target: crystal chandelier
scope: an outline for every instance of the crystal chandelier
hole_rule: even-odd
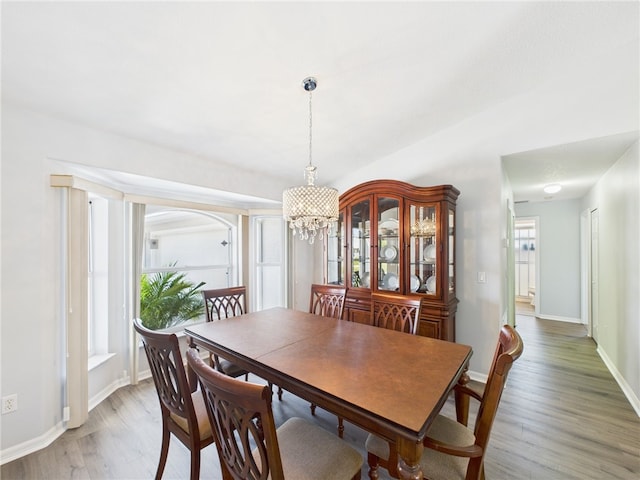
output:
[[[335,188],[315,186],[315,180],[317,175],[316,168],[312,163],[312,91],[318,86],[315,78],[309,77],[303,80],[304,89],[309,92],[309,163],[305,170],[306,185],[289,188],[283,192],[283,214],[294,234],[298,234],[299,238],[313,244],[317,234],[326,228],[330,228],[332,223],[338,219],[339,209],[339,199],[338,192]]]

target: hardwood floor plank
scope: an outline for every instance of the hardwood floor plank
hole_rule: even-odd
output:
[[[638,480],[640,476],[640,420],[596,352],[596,347],[581,325],[543,320],[519,315],[517,327],[525,342],[524,354],[514,365],[501,401],[485,461],[487,480]],[[49,447],[2,466],[0,475],[3,480],[76,479],[102,480],[109,479],[135,480],[154,478],[159,456],[161,433],[159,406],[154,387],[149,378],[138,385],[121,388],[94,409],[85,425],[66,432]],[[273,410],[278,424],[293,415],[311,419],[329,431],[336,432],[337,420],[331,413],[318,409],[315,417],[311,417],[307,402],[285,392],[283,402],[274,399]],[[189,477],[189,451],[179,442],[172,438],[164,479],[183,479]],[[221,479],[216,449],[213,445],[202,450],[201,479]],[[363,444],[367,433],[346,422],[344,438],[366,457]],[[444,414],[455,417],[453,402],[450,398],[443,410]],[[366,460],[361,477],[368,478]],[[386,472],[381,471],[381,478],[387,479]],[[478,408],[472,404],[472,416]]]

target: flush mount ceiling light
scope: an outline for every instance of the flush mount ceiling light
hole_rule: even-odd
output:
[[[559,184],[555,183],[554,184],[550,184],[545,186],[543,189],[545,193],[552,194],[559,192],[562,188],[563,187]]]
[[[311,76],[303,80],[303,87],[309,94],[309,163],[305,170],[306,185],[289,188],[283,192],[283,216],[289,223],[290,228],[297,234],[301,240],[307,240],[313,245],[316,235],[326,228],[330,227],[333,222],[337,221],[339,212],[339,198],[338,191],[333,188],[315,186],[315,180],[317,175],[316,168],[312,163],[312,93],[317,85],[317,80]]]

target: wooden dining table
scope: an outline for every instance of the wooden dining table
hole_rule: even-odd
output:
[[[224,358],[276,385],[331,412],[368,431],[397,444],[399,456],[399,474],[402,479],[423,479],[419,461],[423,450],[422,440],[447,398],[450,391],[466,370],[473,350],[468,346],[370,326],[279,307],[188,327],[185,331],[191,346],[203,348]]]

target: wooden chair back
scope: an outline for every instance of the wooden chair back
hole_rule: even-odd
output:
[[[209,322],[238,316],[247,313],[246,298],[246,286],[238,286],[226,288],[202,290],[206,313],[206,320]],[[231,362],[221,358],[216,354],[210,354],[210,363],[219,371],[227,375],[234,377],[245,376],[246,381],[248,378],[248,372],[238,367]]]
[[[521,355],[524,349],[522,338],[514,328],[508,325],[504,325],[501,330],[482,398],[476,419],[474,431],[476,438],[476,444],[486,449],[492,427],[506,382],[508,374],[513,364]]]
[[[224,479],[244,480],[249,478],[262,479],[283,480],[284,477],[271,403],[271,391],[268,386],[239,381],[215,371],[200,359],[195,348],[187,352],[188,363],[199,379],[210,419]],[[255,458],[252,451],[255,447],[257,453]]]
[[[456,385],[455,390],[457,404],[463,398],[474,398],[480,402],[474,426],[475,445],[461,447],[444,445],[439,442],[434,442],[427,436],[424,441],[424,446],[456,456],[469,458],[465,479],[470,480],[484,479],[484,459],[491,431],[506,382],[508,374],[513,364],[522,354],[524,347],[522,339],[516,330],[508,325],[503,325],[501,329],[484,392],[480,394],[466,386]],[[461,419],[458,411],[458,421],[466,426],[468,410],[466,405]]]
[[[188,380],[185,370],[177,336],[172,334],[150,330],[143,326],[139,319],[134,319],[133,324],[136,331],[141,337],[160,403],[163,427],[163,436],[161,457],[156,478],[161,478],[166,461],[169,443],[169,432],[174,434],[181,442],[191,450],[192,457],[191,468],[191,478],[198,478],[199,472],[200,450],[211,443],[214,439],[208,431],[205,436],[200,428],[197,414],[192,395],[197,390],[197,382],[195,376]]]
[[[207,321],[212,321],[224,318],[229,318],[247,313],[246,294],[246,286],[238,286],[226,288],[202,290],[206,313],[206,317]]]
[[[421,306],[421,298],[391,293],[371,293],[371,324],[378,327],[390,329],[411,334],[416,334],[417,332]]]
[[[346,294],[346,287],[338,285],[330,285],[312,284],[311,289],[309,312],[322,316],[335,318],[339,319],[343,319],[344,306]]]

